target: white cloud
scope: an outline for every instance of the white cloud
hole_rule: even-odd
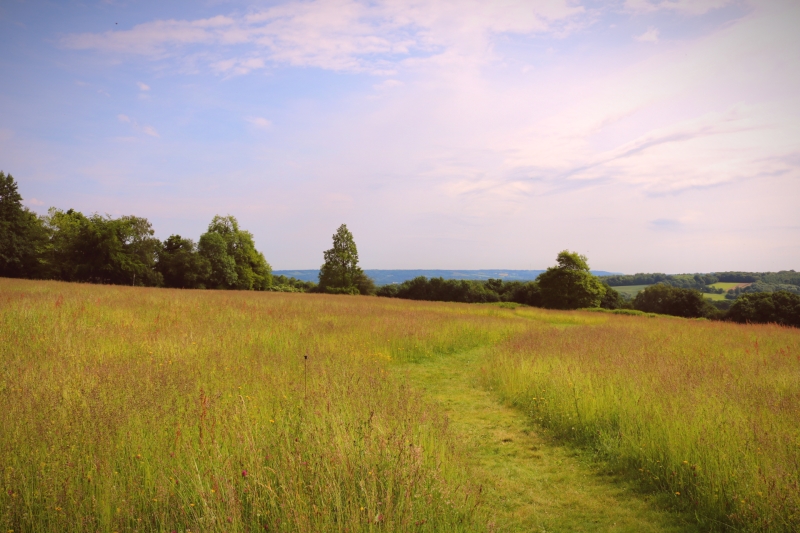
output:
[[[39,200],[36,198],[31,198],[28,200],[24,202],[27,204],[33,206],[40,206],[44,205],[44,202]]]
[[[445,56],[448,52],[457,56],[490,54],[488,39],[498,33],[566,32],[585,11],[567,0],[527,3],[510,1],[482,2],[478,0],[448,0],[437,2],[386,0],[375,2],[351,0],[314,0],[307,2],[293,1],[241,16],[224,16],[195,20],[157,20],[138,25],[129,30],[67,35],[61,42],[64,47],[114,53],[142,55],[157,59],[180,57],[192,46],[214,47],[208,55],[210,63],[217,72],[239,74],[262,68],[269,63],[317,67],[331,70],[381,73],[393,70],[392,65],[406,58],[421,56]],[[249,45],[244,57],[225,51],[232,45]]]
[[[634,37],[634,39],[640,42],[648,42],[657,43],[659,39],[659,30],[653,27],[649,27],[647,31],[642,34],[638,36]]]
[[[137,82],[137,84],[138,88],[142,91],[150,91],[151,87],[146,84],[142,82]]]
[[[718,9],[727,5],[731,4],[734,0],[626,0],[625,5],[629,11],[640,13],[644,13],[655,12],[661,10],[669,10],[688,15],[701,15],[713,10]]]
[[[132,125],[131,126],[134,130],[139,131],[149,136],[156,137],[160,137],[160,136],[155,128],[149,125],[141,126],[138,121],[124,114],[118,114],[117,117],[119,122]]]
[[[272,126],[271,121],[265,118],[261,117],[246,117],[245,120],[251,124],[259,128],[266,129]]]

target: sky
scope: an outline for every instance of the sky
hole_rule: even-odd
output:
[[[215,214],[235,216],[274,269],[318,268],[339,224],[347,224],[358,245],[361,267],[376,269],[541,269],[553,265],[559,251],[567,249],[587,255],[591,268],[625,273],[800,270],[800,1],[656,0],[582,1],[367,0],[245,1],[1,1],[0,10],[0,169],[15,176],[26,206],[43,215],[49,207],[148,218],[160,239],[175,233],[197,240]]]

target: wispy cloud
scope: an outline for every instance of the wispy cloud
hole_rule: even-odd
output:
[[[385,91],[403,85],[403,82],[395,79],[389,79],[379,83],[373,85],[373,88],[378,91]]]
[[[314,67],[342,71],[366,71],[380,74],[392,70],[389,66],[407,58],[440,55],[456,50],[462,54],[486,53],[488,36],[499,33],[565,32],[585,11],[567,0],[553,0],[545,3],[481,2],[477,0],[448,0],[436,3],[392,0],[365,2],[353,0],[314,0],[307,2],[291,2],[243,15],[218,16],[196,20],[155,20],[124,30],[66,35],[60,42],[64,47],[118,54],[142,55],[155,59],[181,58],[192,47],[215,47],[206,54],[208,64],[217,72],[243,74],[273,64]]]
[[[142,91],[150,91],[151,87],[148,85],[142,82],[137,82],[137,84],[138,88]]]
[[[649,13],[663,10],[667,10],[689,15],[701,15],[708,12],[725,6],[731,4],[735,0],[626,0],[625,7],[630,11],[638,13]]]
[[[158,138],[160,136],[155,128],[149,125],[141,125],[134,119],[124,114],[118,114],[117,117],[119,122],[132,125],[131,126],[134,130],[139,131],[149,136]]]
[[[272,126],[272,122],[266,118],[260,117],[246,117],[245,120],[249,123],[258,128],[264,129],[268,129]]]
[[[659,39],[659,30],[653,27],[650,28],[642,34],[634,37],[634,39],[640,42],[648,42],[657,43]]]

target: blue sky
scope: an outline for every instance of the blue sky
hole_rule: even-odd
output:
[[[149,218],[161,239],[174,233],[197,239],[215,214],[233,214],[255,237],[257,246],[276,269],[317,268],[337,226],[345,222],[354,234],[364,268],[545,268],[565,248],[587,254],[593,268],[625,272],[650,271],[779,270],[800,267],[800,31],[800,3],[787,1],[666,0],[481,2],[472,1],[320,0],[283,2],[7,1],[0,4],[0,169],[14,174],[27,205],[41,214],[51,207]]]

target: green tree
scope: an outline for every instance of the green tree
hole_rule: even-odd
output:
[[[49,268],[49,277],[69,281],[156,286],[161,285],[162,278],[156,267],[157,256],[161,243],[155,236],[149,220],[140,217],[126,216],[115,219],[97,214],[88,217],[71,209],[65,212],[52,208],[44,219],[50,238],[44,254],[45,261]]]
[[[661,283],[651,286],[638,293],[633,301],[633,307],[640,311],[692,318],[708,317],[717,315],[717,310],[709,304],[698,290],[680,288]]]
[[[374,293],[375,289],[373,281],[367,277],[358,265],[358,252],[352,234],[343,223],[333,236],[333,247],[323,253],[325,262],[320,269],[319,278],[319,289],[323,292],[335,293],[366,294]]]
[[[256,250],[252,233],[240,229],[237,220],[231,215],[224,217],[217,215],[212,219],[207,232],[200,237],[199,252],[211,265],[211,273],[208,279],[210,287],[228,289],[251,290],[268,290],[272,284],[272,269],[262,254]]]
[[[601,300],[600,305],[603,309],[622,309],[627,303],[620,293],[611,287],[606,285],[605,287],[606,291]]]
[[[162,274],[165,286],[175,288],[205,288],[204,284],[211,274],[211,264],[207,258],[199,254],[197,247],[191,239],[185,239],[178,235],[173,235],[164,241],[158,255],[158,270]]]
[[[727,314],[727,319],[742,323],[774,323],[789,326],[800,327],[800,296],[786,291],[741,294],[733,304]]]
[[[7,277],[41,277],[42,265],[39,260],[43,247],[46,242],[46,232],[39,217],[22,205],[22,198],[18,191],[17,185],[12,175],[0,171],[0,276]]]
[[[549,268],[536,279],[541,293],[541,300],[544,307],[556,309],[572,309],[598,307],[607,290],[600,280],[591,273],[585,256],[565,250],[558,254],[557,259],[558,266]]]

